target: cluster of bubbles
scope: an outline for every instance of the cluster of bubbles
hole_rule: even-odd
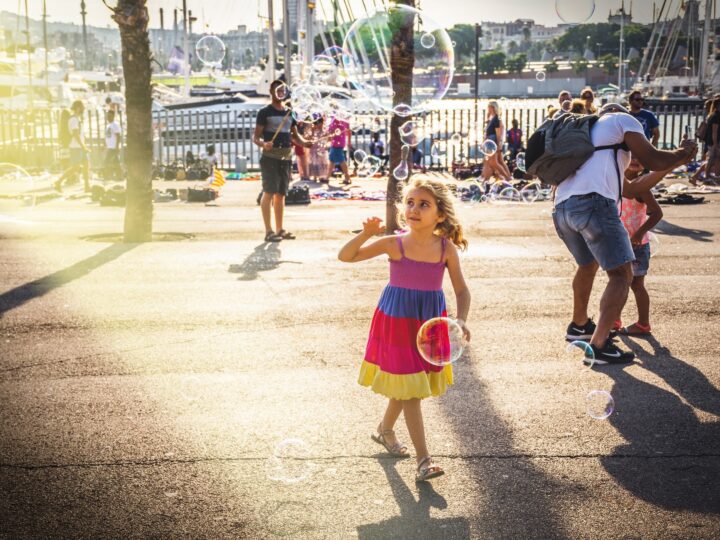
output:
[[[615,402],[610,392],[600,389],[591,389],[586,395],[584,404],[585,412],[588,416],[596,420],[605,420],[611,416],[615,409]],[[568,358],[575,362],[581,360],[584,365],[592,368],[595,364],[595,356],[593,348],[589,343],[582,341],[574,341],[569,343],[566,350]]]
[[[419,329],[416,339],[417,350],[425,361],[436,366],[444,366],[452,364],[460,358],[467,344],[461,326],[454,320],[447,317],[437,317],[428,320]]]
[[[214,35],[206,35],[197,41],[195,48],[198,59],[207,67],[220,67],[226,53],[226,47],[223,41],[218,37]]]

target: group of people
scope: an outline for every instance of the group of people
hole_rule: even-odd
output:
[[[85,113],[85,104],[80,100],[75,100],[69,110],[65,109],[60,114],[58,137],[60,145],[60,160],[63,166],[63,173],[54,184],[55,189],[61,193],[64,184],[72,184],[78,182],[81,176],[85,193],[91,191],[90,180],[90,151],[85,141],[84,119]],[[118,180],[122,179],[122,169],[120,159],[120,153],[122,145],[122,129],[118,120],[118,105],[107,98],[105,112],[105,153],[103,167],[103,173],[106,179]]]
[[[697,135],[697,139],[703,142],[702,156],[702,161],[701,165],[689,181],[694,184],[702,183],[712,185],[718,185],[720,181],[720,141],[720,93],[705,101],[704,108],[705,116],[698,129]]]
[[[695,141],[684,139],[677,150],[659,150],[653,143],[653,122],[643,123],[625,107],[612,103],[601,108],[589,134],[596,150],[577,170],[558,185],[554,195],[553,220],[557,233],[578,265],[572,284],[573,300],[572,316],[564,337],[568,341],[587,341],[584,362],[593,365],[632,363],[634,354],[620,349],[613,340],[614,330],[630,335],[649,335],[649,298],[643,284],[649,261],[648,233],[663,215],[650,190],[671,170],[694,159],[697,149]],[[471,337],[467,324],[471,295],[461,270],[458,251],[468,247],[448,187],[441,182],[420,176],[407,186],[397,216],[407,231],[368,242],[386,232],[379,217],[365,219],[362,231],[338,251],[340,261],[354,263],[381,256],[389,258],[389,277],[373,316],[357,382],[388,398],[386,410],[371,438],[397,459],[410,457],[408,446],[399,441],[393,427],[402,413],[415,451],[417,481],[426,481],[444,474],[444,470],[433,459],[427,445],[420,401],[426,397],[442,395],[453,382],[453,366],[428,363],[419,353],[415,340],[422,324],[431,318],[448,316],[442,286],[446,268],[457,299],[456,319],[467,341]],[[605,270],[609,280],[601,298],[597,324],[588,316],[588,305],[598,268]],[[638,303],[639,321],[625,327],[620,320],[631,287]],[[497,144],[501,142],[497,105],[489,104],[487,137],[495,135]]]

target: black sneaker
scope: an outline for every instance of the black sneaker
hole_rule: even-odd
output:
[[[635,356],[633,352],[627,351],[623,351],[614,344],[611,339],[608,339],[603,347],[601,348],[591,345],[594,356],[594,358],[590,358],[587,354],[584,360],[585,364],[591,365],[596,364],[600,365],[611,364],[623,364],[632,363]]]
[[[596,329],[596,325],[590,317],[584,326],[579,326],[572,322],[568,325],[566,333],[566,340],[570,342],[573,341],[589,341]],[[617,332],[615,330],[611,330],[609,334],[609,338],[613,338],[617,336]]]

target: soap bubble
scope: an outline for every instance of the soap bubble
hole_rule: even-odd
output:
[[[493,155],[497,152],[498,148],[496,143],[492,140],[488,139],[482,143],[480,149],[483,155],[488,157]]]
[[[421,36],[420,41],[421,44],[424,48],[429,49],[433,47],[435,45],[436,41],[435,36],[431,33],[426,33]]]
[[[592,368],[595,362],[595,355],[592,347],[588,342],[577,340],[569,343],[566,348],[567,356],[573,359],[582,360],[584,364],[585,364]]]
[[[519,152],[516,156],[515,161],[516,167],[520,170],[524,172],[526,172],[525,153],[523,152]]]
[[[606,420],[614,411],[615,405],[614,400],[610,393],[604,390],[591,390],[586,397],[586,410],[588,415],[593,418],[599,420]]]
[[[539,182],[535,181],[528,184],[520,190],[520,194],[522,198],[523,202],[530,203],[537,201],[540,196],[540,191],[541,187]]]
[[[546,79],[546,72],[544,71],[538,71],[535,76],[536,80],[540,82],[544,82]]]
[[[414,60],[411,85],[412,89],[411,100],[406,104],[413,113],[423,110],[435,100],[443,98],[449,89],[453,77],[455,60],[450,38],[443,28],[419,10],[402,4],[388,6],[387,10],[356,20],[348,30],[342,47],[348,54],[344,67],[349,81],[361,89],[373,104],[390,112],[396,106],[391,71],[395,62],[392,51],[401,32],[411,30],[414,41]],[[428,34],[432,34],[436,43],[430,48],[425,48],[420,41]]]
[[[359,150],[355,150],[353,154],[353,158],[356,163],[360,164],[368,157],[366,152],[361,149],[357,149]]]
[[[289,438],[280,442],[275,448],[272,456],[270,456],[266,462],[266,472],[269,479],[289,484],[298,483],[308,478],[312,471],[312,464],[309,459],[310,455],[310,451],[307,445],[303,440],[295,438]]]
[[[456,132],[451,135],[450,140],[451,143],[456,145],[460,145],[462,141],[462,137],[461,134]]]
[[[214,35],[207,35],[198,40],[195,47],[198,59],[204,64],[210,66],[216,66],[220,64],[224,58],[226,53],[226,48],[224,42],[218,37]]]
[[[426,321],[419,329],[416,340],[418,351],[423,359],[429,363],[438,366],[448,365],[460,358],[466,344],[462,329],[456,321],[446,317],[437,317]]]
[[[394,106],[392,110],[395,115],[402,117],[407,117],[413,115],[413,111],[409,104],[401,103],[395,106]]]
[[[379,171],[382,164],[381,159],[375,156],[368,156],[359,164],[358,171],[358,175],[362,177],[371,177],[375,175]]]
[[[333,85],[337,82],[338,72],[337,62],[332,57],[324,55],[318,55],[313,58],[311,66],[311,75],[313,80],[327,85]]]
[[[289,90],[286,84],[282,83],[274,88],[272,92],[276,100],[282,101],[286,99],[289,95]]]
[[[572,23],[576,24],[585,22],[592,16],[595,10],[595,4],[594,0],[556,0],[555,5],[556,12],[560,19],[567,23]]]
[[[659,252],[660,248],[660,241],[657,235],[652,232],[648,232],[648,236],[650,248],[650,256],[652,257],[656,256]]]

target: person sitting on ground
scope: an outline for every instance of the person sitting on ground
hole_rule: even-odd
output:
[[[518,153],[523,150],[522,139],[523,132],[519,127],[519,123],[517,119],[513,117],[512,122],[512,127],[507,133],[507,146],[510,153],[511,159],[515,159]]]
[[[218,158],[216,154],[215,146],[211,144],[206,147],[206,154],[204,158],[207,163],[209,164],[210,168],[210,175],[212,176],[217,165]]]
[[[617,205],[622,196],[634,198],[654,187],[661,179],[653,176],[646,176],[632,183],[628,182],[620,172],[625,170],[630,160],[630,151],[644,167],[657,170],[667,170],[688,162],[696,154],[696,144],[686,139],[676,151],[662,151],[652,146],[645,136],[641,124],[620,105],[610,104],[601,109],[600,114],[591,131],[592,144],[596,147],[623,144],[629,150],[609,148],[595,151],[581,167],[557,186],[554,202],[553,219],[558,235],[574,258],[578,267],[573,283],[573,314],[565,336],[568,341],[589,340],[593,355],[587,355],[584,362],[600,364],[633,362],[634,354],[619,349],[609,337],[614,321],[618,320],[626,301],[632,279],[632,262],[635,258],[630,240],[618,214]],[[599,318],[597,325],[588,317],[588,305],[598,267],[603,267],[609,279],[600,303]]]
[[[632,281],[630,286],[633,292],[636,302],[638,314],[638,321],[627,327],[623,327],[621,320],[615,322],[614,329],[625,335],[649,335],[651,331],[649,316],[650,300],[644,282],[649,269],[651,253],[649,232],[659,223],[664,213],[650,190],[639,194],[634,198],[623,197],[621,208],[621,219],[630,238],[635,259],[632,263]],[[631,183],[639,180],[644,167],[633,157],[625,173],[625,179]],[[649,172],[645,177],[652,175],[657,178],[662,179],[669,171]]]
[[[371,155],[379,159],[381,164],[380,167],[380,172],[384,172],[386,166],[389,160],[389,156],[386,154],[384,141],[380,137],[380,132],[374,132],[371,136],[371,141],[369,147],[370,155]]]

